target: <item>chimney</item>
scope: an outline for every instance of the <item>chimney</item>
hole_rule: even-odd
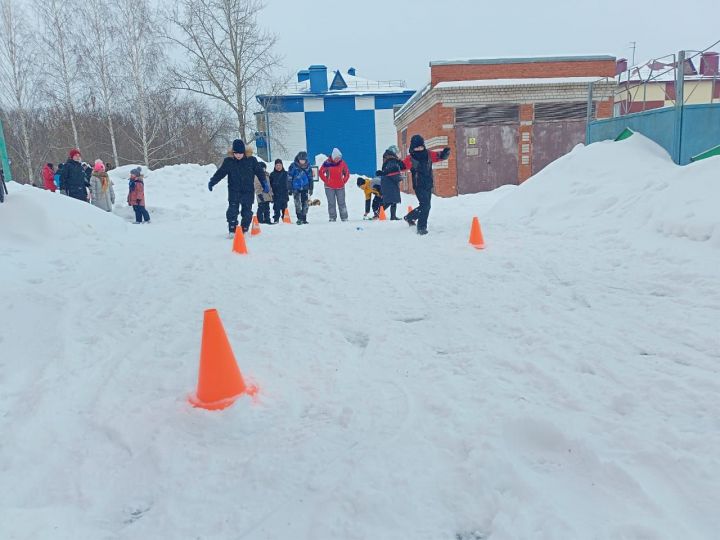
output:
[[[310,91],[315,94],[320,94],[327,93],[328,89],[327,67],[323,65],[312,65],[309,69]]]
[[[356,76],[356,68],[352,67],[350,68],[349,68],[347,73],[351,76]]]
[[[624,58],[623,58],[616,60],[616,76],[627,71],[628,65],[628,60]]]
[[[708,77],[716,77],[720,74],[719,65],[719,54],[716,52],[710,51],[702,54],[701,58],[700,67],[700,75]]]
[[[307,70],[302,70],[297,73],[297,79],[298,83],[301,83],[310,79],[310,72]]]

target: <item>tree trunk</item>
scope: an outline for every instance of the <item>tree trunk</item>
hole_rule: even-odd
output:
[[[112,149],[114,162],[113,163],[115,167],[119,166],[119,159],[117,147],[116,139],[112,117],[110,110],[108,108],[107,113],[108,128],[111,140]]]

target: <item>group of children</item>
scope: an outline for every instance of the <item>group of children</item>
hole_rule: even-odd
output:
[[[259,222],[270,225],[279,222],[287,211],[290,193],[294,200],[298,226],[308,224],[307,216],[313,190],[313,172],[309,162],[307,152],[300,152],[286,172],[281,159],[275,161],[273,171],[268,174],[265,164],[254,157],[242,140],[238,139],[233,142],[231,149],[222,165],[208,182],[209,191],[223,178],[228,178],[228,209],[226,214],[230,236],[234,234],[238,225],[238,214],[242,214],[241,228],[246,233],[253,215],[253,199],[257,198],[258,208],[257,217]],[[418,199],[418,206],[402,218],[411,226],[417,226],[417,234],[426,235],[433,188],[433,163],[448,159],[451,150],[447,147],[441,152],[428,151],[421,135],[414,135],[411,139],[409,154],[404,160],[399,157],[400,152],[397,146],[390,146],[382,155],[382,166],[373,179],[358,177],[357,185],[365,194],[365,219],[374,219],[379,217],[381,207],[390,211],[390,221],[401,220],[397,215],[397,205],[401,203],[400,186],[405,170],[411,173],[413,189]],[[348,214],[345,202],[345,185],[351,175],[339,149],[335,149],[319,170],[319,175],[324,185],[328,203],[328,212],[330,223],[336,221],[339,214],[342,221],[348,221]],[[270,203],[273,203],[273,214],[271,219]],[[373,217],[368,217],[372,209]]]
[[[54,192],[59,189],[62,194],[91,204],[107,212],[111,212],[115,203],[114,183],[109,178],[108,172],[113,169],[112,165],[99,159],[91,166],[82,160],[81,152],[77,149],[72,149],[69,153],[67,162],[60,164],[56,170],[52,163],[48,163],[43,167],[42,174],[45,189]],[[150,217],[145,207],[144,180],[141,167],[130,170],[129,187],[127,201],[129,205],[133,207],[137,224],[150,222]]]

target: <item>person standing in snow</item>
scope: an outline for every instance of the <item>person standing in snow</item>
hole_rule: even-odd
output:
[[[427,224],[430,211],[433,186],[433,175],[432,164],[441,161],[448,159],[451,150],[447,147],[441,152],[428,151],[421,135],[412,135],[409,155],[403,161],[405,168],[411,171],[413,188],[418,199],[418,207],[403,218],[411,226],[417,225],[417,234],[422,235],[427,234]]]
[[[52,192],[56,192],[56,186],[54,180],[55,172],[53,163],[47,163],[42,170],[42,175],[43,179],[44,189]]]
[[[115,195],[112,182],[106,172],[104,163],[100,160],[96,160],[91,177],[90,182],[91,201],[93,205],[107,212],[111,212],[115,199]]]
[[[276,159],[273,172],[270,175],[270,184],[273,195],[273,222],[278,223],[283,217],[288,206],[289,198],[288,173],[284,169],[284,165],[282,159]]]
[[[131,170],[129,182],[128,204],[133,207],[136,219],[135,224],[150,223],[150,218],[149,214],[145,206],[144,183],[144,178],[141,173],[142,169],[139,167]]]
[[[77,149],[72,149],[69,153],[69,158],[63,166],[60,181],[60,188],[62,192],[66,193],[69,197],[86,202],[88,201],[88,193],[87,189],[89,185],[81,164],[81,152]]]
[[[256,179],[254,183],[256,196],[257,196],[258,208],[257,215],[259,223],[268,225],[275,224],[271,221],[270,214],[270,204],[273,200],[274,195],[272,189],[267,192],[264,191],[262,184]],[[262,167],[267,181],[268,177],[266,170],[266,164],[260,161],[260,166]]]
[[[309,207],[308,200],[313,191],[313,174],[308,159],[307,152],[303,151],[298,153],[294,161],[290,166],[288,172],[288,182],[292,190],[297,218],[297,225],[308,224],[307,218],[308,208]]]
[[[378,172],[381,179],[381,186],[384,209],[390,209],[390,220],[401,220],[397,216],[397,205],[401,203],[400,189],[399,184],[401,180],[401,172],[406,168],[404,163],[398,158],[399,150],[396,146],[391,146],[384,152],[382,169]]]
[[[378,216],[380,207],[383,203],[380,180],[367,178],[358,177],[357,182],[358,187],[363,190],[365,197],[365,208],[364,219],[376,219]],[[372,207],[373,215],[371,218],[369,214]]]
[[[209,191],[224,178],[228,177],[228,208],[226,214],[229,233],[233,236],[238,225],[238,214],[242,215],[241,224],[243,232],[248,232],[253,216],[253,207],[255,191],[254,182],[255,176],[260,182],[264,193],[268,193],[270,189],[266,179],[264,170],[254,156],[247,157],[245,154],[246,148],[243,140],[235,139],[232,144],[230,155],[225,158],[221,166],[209,181],[208,186]]]
[[[339,209],[340,217],[343,222],[347,221],[348,217],[345,194],[345,186],[350,176],[347,165],[342,158],[342,154],[338,148],[334,148],[330,158],[324,162],[319,171],[319,175],[325,186],[325,192],[327,197],[329,217],[330,222],[335,222],[337,218],[337,210],[336,205]]]
[[[59,163],[54,175],[53,179],[56,189],[60,190],[60,180],[62,172],[64,165],[63,163]]]

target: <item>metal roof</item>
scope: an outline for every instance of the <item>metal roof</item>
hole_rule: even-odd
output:
[[[482,65],[505,64],[539,63],[556,62],[576,62],[599,61],[616,61],[616,57],[611,55],[584,55],[580,56],[559,56],[537,57],[517,57],[495,58],[488,58],[466,59],[454,60],[430,61],[430,67],[438,66],[461,65]]]

